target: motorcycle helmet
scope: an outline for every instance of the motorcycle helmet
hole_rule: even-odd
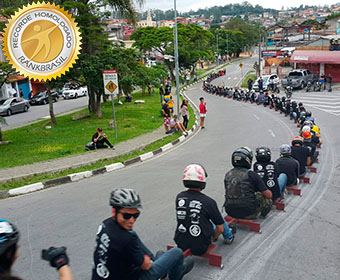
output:
[[[303,105],[302,101],[301,103],[300,101],[298,104],[299,107],[302,107]]]
[[[292,141],[292,146],[296,146],[294,145],[298,144],[302,146],[303,144],[303,138],[299,136],[297,136],[293,138]]]
[[[204,167],[198,164],[189,164],[184,170],[182,179],[183,181],[184,186],[188,188],[197,188],[204,189],[206,185],[206,179],[208,175]]]
[[[111,192],[110,201],[110,205],[114,208],[142,208],[140,197],[135,190],[127,188],[118,188]]]
[[[260,162],[270,162],[271,158],[271,152],[269,148],[267,147],[258,147],[256,150],[255,156],[257,161]]]
[[[280,148],[280,154],[283,156],[290,156],[291,154],[291,147],[287,144],[283,144]]]
[[[304,137],[304,142],[307,143],[311,142],[312,138],[312,136],[311,132],[307,130],[308,131],[304,131],[302,135],[303,139]]]
[[[16,227],[8,221],[6,220],[0,219],[0,256],[11,246],[19,241],[19,237],[20,235]]]
[[[312,116],[312,112],[310,111],[306,111],[306,113],[305,117],[307,118]]]
[[[251,168],[253,158],[253,154],[250,148],[246,147],[241,147],[233,152],[232,157],[232,165],[235,167],[241,167],[249,169]]]
[[[309,131],[311,130],[310,126],[306,125],[302,127],[302,132]]]

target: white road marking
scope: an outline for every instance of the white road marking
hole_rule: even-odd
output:
[[[254,117],[258,120],[260,120],[260,118],[256,115],[254,113]]]
[[[232,79],[230,78],[232,77],[228,77],[228,80]]]
[[[234,80],[238,79],[236,78],[238,77],[234,77]]]
[[[271,135],[272,137],[276,137],[275,136],[274,132],[270,129],[268,129],[268,131]]]

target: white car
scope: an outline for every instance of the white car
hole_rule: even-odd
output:
[[[86,96],[88,92],[87,89],[87,87],[79,87],[81,88],[73,89],[67,88],[63,90],[63,97],[64,99],[77,98],[82,96]]]
[[[268,88],[269,83],[270,84],[279,85],[280,82],[278,76],[276,74],[272,74],[270,75],[265,75],[261,76],[263,81],[263,89],[265,92]],[[253,86],[253,88],[255,91],[259,91],[259,89],[258,82],[260,78],[258,78],[255,82]]]

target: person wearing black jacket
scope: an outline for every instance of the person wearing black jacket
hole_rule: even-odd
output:
[[[274,201],[278,199],[282,199],[283,197],[282,192],[281,194],[281,189],[284,189],[287,179],[285,174],[281,174],[280,180],[278,180],[278,176],[277,171],[278,168],[276,163],[271,160],[271,150],[267,147],[258,147],[255,154],[257,162],[255,162],[253,168],[255,173],[256,173],[260,176],[267,187],[272,193],[272,200]],[[283,175],[286,178],[282,178]]]
[[[235,167],[226,173],[224,181],[225,187],[225,201],[224,206],[226,211],[232,218],[255,219],[260,215],[265,218],[270,211],[272,206],[272,193],[266,186],[259,175],[250,169],[252,164],[253,154],[251,150],[247,147],[241,147],[233,152],[232,157],[232,165]]]
[[[283,144],[280,148],[280,153],[281,157],[280,158],[276,160],[276,162],[278,166],[278,174],[282,174],[282,173],[286,174],[287,177],[287,181],[286,185],[289,186],[297,185],[300,171],[299,162],[292,157],[291,156],[291,147],[287,144]]]

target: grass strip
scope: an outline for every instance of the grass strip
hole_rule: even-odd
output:
[[[254,82],[256,79],[256,74],[251,72],[245,77],[246,78],[242,81],[241,86],[241,88],[248,88],[248,84],[247,81],[251,78]]]
[[[71,168],[60,172],[52,173],[40,174],[20,179],[15,180],[11,180],[0,185],[0,190],[8,190],[26,185],[32,184],[65,176],[75,173],[92,170],[103,167],[110,164],[119,162],[123,162],[141,155],[145,153],[153,151],[175,140],[181,136],[181,132],[178,132],[173,134],[156,141],[148,146],[141,150],[130,153],[120,157],[115,158],[114,160],[101,160],[93,164],[78,168],[73,169]],[[195,120],[195,115],[193,109],[189,104],[189,113],[191,117],[188,124],[188,130],[191,129],[194,124]]]

